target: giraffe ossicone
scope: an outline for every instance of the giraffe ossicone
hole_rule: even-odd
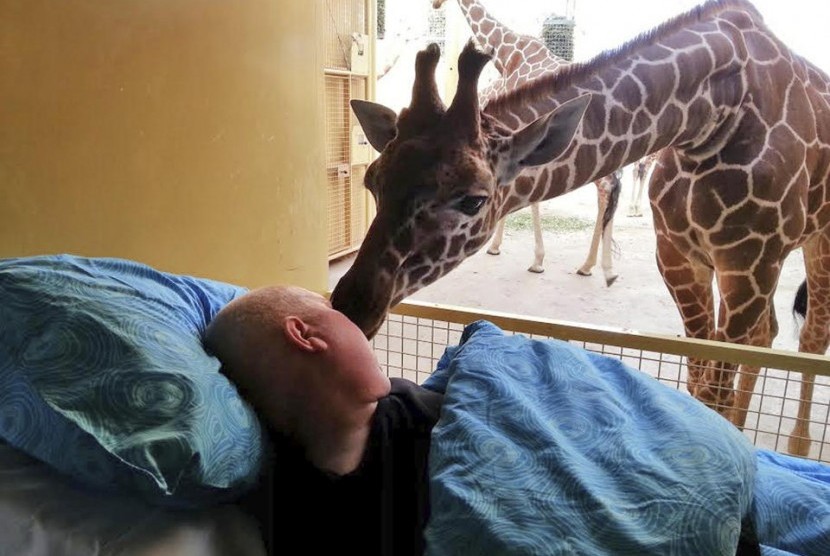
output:
[[[390,127],[390,113],[371,105],[359,119],[364,127],[378,126],[383,151],[367,170],[365,180],[379,208],[354,263],[336,287],[331,301],[371,336],[379,329],[390,306],[444,275],[485,244],[502,216],[532,203],[561,195],[660,150],[648,189],[656,235],[658,268],[675,302],[688,337],[768,347],[778,331],[772,300],[784,260],[795,248],[803,248],[809,301],[798,349],[824,355],[830,338],[830,76],[789,49],[765,24],[759,12],[746,0],[710,0],[613,50],[535,80],[490,101],[481,110],[473,104],[473,94],[464,95],[466,106],[450,117],[452,107],[428,120],[414,117],[418,110],[411,105]],[[689,359],[687,387],[694,396],[743,427],[759,370],[742,366],[736,390],[736,364]],[[809,449],[813,375],[804,373],[798,411],[788,447],[793,454],[805,455]],[[548,163],[542,171],[553,174],[536,183],[526,167]],[[417,76],[412,92],[428,88],[428,74]],[[458,81],[469,92],[475,84],[468,77]],[[720,301],[715,309],[713,283],[717,284]],[[460,57],[472,55],[468,46]]]

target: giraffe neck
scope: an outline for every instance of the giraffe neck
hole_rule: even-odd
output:
[[[518,34],[494,18],[478,0],[458,0],[461,10],[471,29],[476,40],[480,46],[492,48],[494,55],[493,61],[500,75],[504,77],[515,71],[519,65],[523,63],[526,55],[531,53],[528,48],[537,42],[537,51],[539,46],[546,49],[541,41],[529,36]]]
[[[534,202],[555,197],[600,178],[646,155],[670,146],[685,156],[703,160],[716,154],[740,124],[752,99],[749,90],[747,67],[753,56],[743,45],[753,39],[767,42],[782,51],[786,48],[766,29],[760,16],[751,5],[740,0],[721,0],[684,14],[614,51],[604,53],[587,63],[575,64],[494,99],[484,108],[484,113],[511,129],[519,129],[568,100],[584,94],[595,94],[571,146],[559,159],[525,174],[533,178],[532,188],[518,179],[513,182],[511,191],[505,195],[504,214]]]

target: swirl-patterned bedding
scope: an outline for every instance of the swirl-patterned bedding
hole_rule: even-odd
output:
[[[725,420],[689,396],[627,367],[617,360],[596,355],[562,342],[504,335],[496,326],[482,321],[468,326],[458,347],[449,348],[425,386],[446,393],[441,417],[433,433],[430,461],[432,513],[426,531],[428,555],[478,554],[677,555],[734,555],[743,518],[758,518],[762,542],[788,550],[801,547],[799,538],[784,546],[775,528],[789,508],[770,493],[752,504],[756,483],[756,452],[743,435]],[[827,548],[830,490],[824,482],[822,491],[813,486],[815,500],[803,500],[803,504],[820,506],[804,529],[811,529],[813,545]],[[783,484],[777,473],[794,480],[780,459],[772,458],[757,480],[769,493],[771,484]],[[829,555],[830,552],[794,552]]]
[[[245,290],[238,287],[202,279],[164,273],[134,262],[115,259],[87,259],[69,255],[0,260],[0,438],[86,485],[121,491],[136,491],[155,501],[183,505],[209,503],[240,492],[256,479],[263,450],[261,429],[254,414],[219,370],[219,362],[203,350],[201,336],[206,326],[222,306]]]

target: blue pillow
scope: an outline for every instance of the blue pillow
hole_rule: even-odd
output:
[[[111,490],[136,492],[153,501],[189,507],[219,501],[243,492],[256,480],[264,454],[263,431],[254,413],[220,371],[219,360],[205,352],[201,341],[205,328],[222,306],[245,292],[243,288],[208,280],[162,273],[139,263],[116,259],[92,259],[63,255],[0,260],[0,438],[87,485]]]

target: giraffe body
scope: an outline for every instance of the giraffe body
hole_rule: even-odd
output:
[[[492,50],[494,63],[501,77],[486,86],[480,94],[480,104],[485,107],[489,100],[516,89],[522,85],[566,66],[569,62],[552,54],[544,43],[536,37],[516,33],[492,16],[480,0],[459,0],[457,1],[479,47]],[[596,263],[601,239],[602,251],[602,265],[606,285],[611,286],[618,276],[613,270],[612,251],[613,240],[612,236],[613,220],[616,203],[609,204],[609,200],[619,193],[613,188],[619,184],[610,175],[606,181],[596,180],[598,207],[593,236],[585,262],[576,271],[579,276],[590,276]],[[538,273],[544,272],[545,251],[539,203],[530,203],[534,236],[534,259],[527,271]],[[500,255],[504,234],[505,222],[500,220],[487,251],[491,255]],[[538,168],[529,173],[537,182],[545,176]],[[433,7],[439,9],[447,0],[434,0]],[[534,189],[543,188],[544,184],[534,183]]]
[[[746,0],[713,0],[669,21],[613,51],[582,64],[574,64],[491,101],[480,112],[473,92],[480,55],[465,48],[458,65],[467,67],[452,106],[445,113],[439,99],[419,104],[429,86],[426,71],[415,81],[413,105],[394,122],[394,114],[375,112],[375,126],[365,114],[358,116],[382,153],[367,172],[366,183],[379,201],[379,211],[353,266],[335,289],[332,300],[371,336],[392,304],[448,272],[487,241],[502,216],[529,204],[563,194],[655,152],[661,151],[648,188],[657,241],[657,265],[680,312],[687,336],[768,347],[778,330],[772,302],[784,258],[798,246],[804,250],[809,302],[799,350],[824,354],[830,341],[830,95],[828,75],[791,51],[766,26],[757,10]],[[742,427],[759,369],[743,368],[736,396],[734,364],[689,360],[689,392]],[[792,453],[804,454],[810,443],[808,429],[813,376],[804,375],[800,407],[789,445]],[[533,189],[534,180],[518,173],[530,166],[545,166],[545,188]],[[715,310],[713,279],[721,298]],[[369,266],[380,260],[380,270]]]

